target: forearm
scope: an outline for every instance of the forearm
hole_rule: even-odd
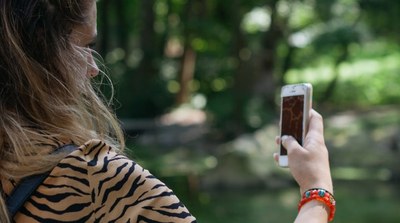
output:
[[[328,215],[329,211],[327,206],[324,203],[314,200],[305,204],[300,210],[295,221],[295,223],[324,223],[328,222]]]

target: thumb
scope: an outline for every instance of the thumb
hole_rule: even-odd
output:
[[[288,152],[289,153],[294,150],[297,149],[302,149],[301,145],[300,145],[294,137],[290,136],[283,135],[281,139],[282,144]]]

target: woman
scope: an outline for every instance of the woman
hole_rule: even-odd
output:
[[[0,178],[1,182],[0,213],[0,222],[177,222],[197,222],[169,188],[133,161],[122,155],[124,144],[123,135],[117,120],[114,115],[102,101],[91,84],[90,79],[99,73],[90,48],[96,37],[96,0],[0,0],[0,126]],[[285,137],[282,141],[289,153],[290,168],[302,191],[316,186],[332,191],[327,152],[322,135],[322,120],[317,113],[313,111],[307,145],[303,149],[291,137]],[[51,171],[49,175],[18,211],[10,220],[5,201],[23,177]],[[312,200],[302,207],[298,216],[299,222],[325,222],[328,214],[323,203]],[[58,147],[69,144],[80,145],[73,153],[53,153]]]

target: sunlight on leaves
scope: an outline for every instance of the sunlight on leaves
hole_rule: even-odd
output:
[[[257,7],[255,8],[245,15],[242,24],[242,29],[249,33],[264,32],[268,30],[270,26],[271,22],[271,14],[270,10],[266,7]]]
[[[180,84],[176,81],[174,80],[170,80],[169,82],[168,80],[167,88],[169,92],[174,94],[178,92],[179,92],[180,88]]]

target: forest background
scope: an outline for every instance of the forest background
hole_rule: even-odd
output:
[[[273,138],[278,134],[279,102],[280,87],[288,83],[311,82],[314,87],[313,105],[325,118],[327,144],[329,148],[338,206],[336,222],[397,222],[400,218],[400,192],[396,189],[400,182],[399,150],[400,142],[400,119],[399,115],[400,85],[400,1],[396,0],[99,0],[98,5],[99,38],[96,47],[116,90],[114,105],[128,136],[128,146],[134,159],[168,184],[181,198],[200,222],[291,222],[296,214],[296,204],[299,198],[298,191],[287,170],[276,167],[271,155],[276,149]],[[111,97],[109,85],[100,85],[106,96]]]

